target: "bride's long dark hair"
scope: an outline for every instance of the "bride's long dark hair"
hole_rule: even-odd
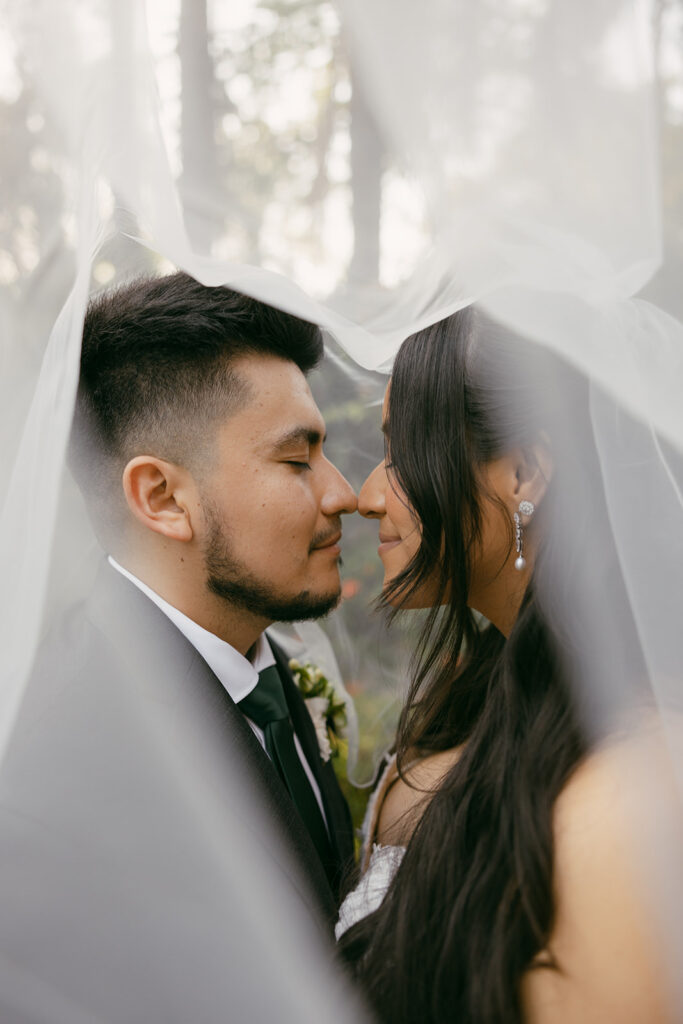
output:
[[[603,669],[627,682],[638,654],[627,641],[605,645],[622,655],[607,667],[582,599],[575,566],[587,559],[618,614],[606,616],[601,629],[627,621],[624,591],[612,542],[595,449],[591,440],[587,385],[571,368],[499,327],[470,308],[410,337],[399,350],[392,376],[386,424],[389,470],[421,523],[421,544],[414,558],[383,595],[395,605],[436,577],[439,595],[421,636],[410,693],[398,728],[398,760],[462,746],[462,754],[441,784],[415,830],[401,866],[380,909],[347,932],[341,946],[381,1020],[389,1022],[454,1022],[521,1022],[520,978],[536,962],[540,969],[562,969],[545,954],[553,923],[553,804],[575,768],[606,727],[607,709],[600,706],[599,687],[576,685],[579,679],[595,681]],[[550,446],[554,463],[553,477],[533,523],[539,538],[533,574],[512,631],[506,640],[492,625],[483,626],[467,605],[472,557],[481,539],[483,498],[478,468],[517,445],[530,453],[541,438]]]

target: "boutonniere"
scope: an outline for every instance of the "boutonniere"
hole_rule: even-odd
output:
[[[327,762],[331,758],[345,757],[348,753],[346,701],[339,696],[334,687],[320,669],[310,663],[303,664],[296,659],[291,659],[288,664],[311,717],[317,736],[321,758]]]

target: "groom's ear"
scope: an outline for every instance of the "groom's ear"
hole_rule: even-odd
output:
[[[181,466],[152,456],[140,455],[130,460],[123,471],[122,483],[128,507],[135,518],[141,525],[172,540],[187,542],[193,539],[194,534],[190,510],[196,503],[195,487],[192,476]]]

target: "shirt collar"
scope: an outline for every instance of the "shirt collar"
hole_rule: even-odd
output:
[[[265,632],[261,635],[250,652],[251,660],[243,656],[224,640],[205,629],[174,607],[110,556],[108,556],[109,564],[143,592],[170,619],[206,662],[225,688],[236,704],[251,693],[258,681],[259,672],[276,662]]]

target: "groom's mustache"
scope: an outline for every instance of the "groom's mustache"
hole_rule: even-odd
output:
[[[324,530],[314,535],[309,549],[309,553],[315,550],[335,543],[341,538],[342,530],[340,516],[332,521],[331,525]]]

